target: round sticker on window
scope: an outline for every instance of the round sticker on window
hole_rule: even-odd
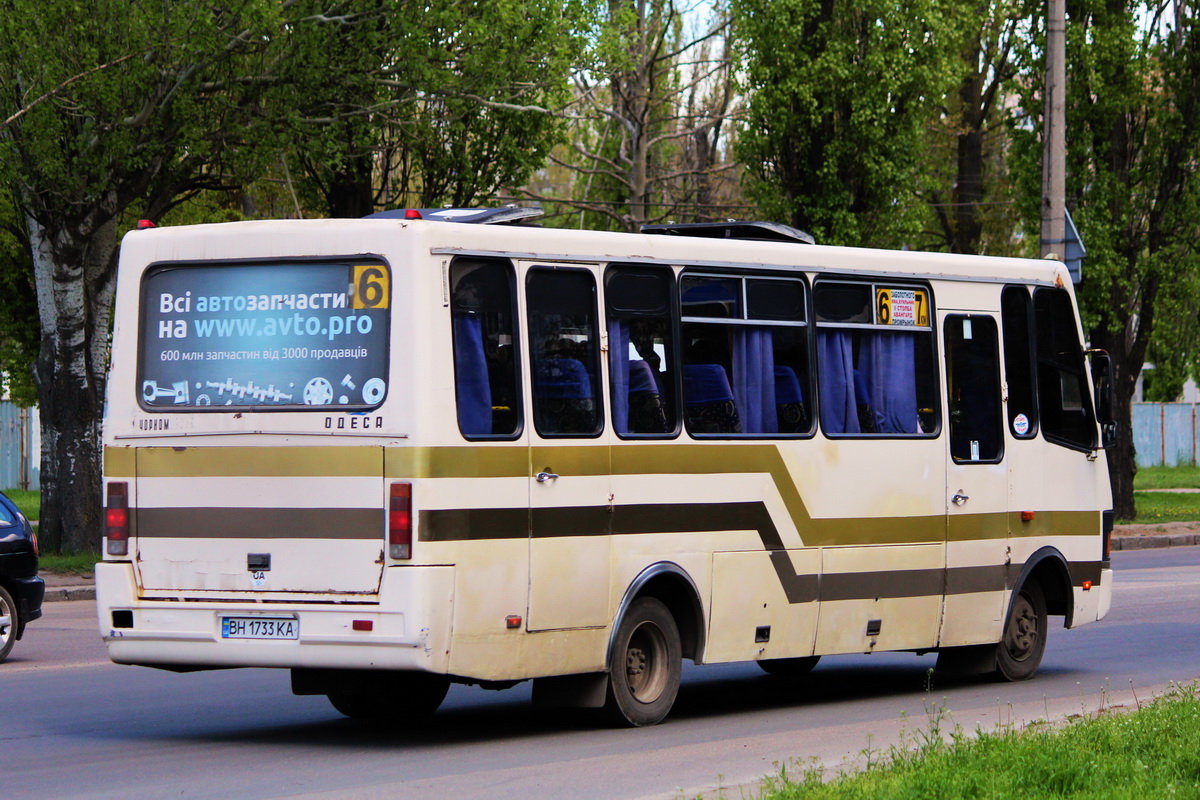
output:
[[[1024,436],[1029,432],[1030,424],[1026,414],[1019,414],[1013,419],[1012,426],[1015,434],[1019,436]]]

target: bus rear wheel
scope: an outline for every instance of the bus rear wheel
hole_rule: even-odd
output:
[[[619,724],[636,727],[656,724],[667,716],[677,696],[682,670],[682,648],[678,627],[668,608],[656,598],[644,597],[633,601],[620,623],[614,639],[610,661],[610,677],[604,710]]]
[[[1028,581],[1020,587],[1012,602],[1002,640],[997,647],[997,667],[992,676],[999,680],[1008,681],[1027,680],[1035,674],[1043,657],[1047,633],[1047,612],[1044,594],[1037,581]]]
[[[429,716],[440,706],[448,691],[450,682],[445,676],[421,673],[414,673],[395,677],[382,692],[377,685],[370,687],[376,691],[362,692],[346,691],[327,694],[329,701],[338,712],[353,719],[385,723],[403,723],[419,720]]]

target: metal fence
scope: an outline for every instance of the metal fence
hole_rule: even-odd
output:
[[[0,401],[0,488],[40,489],[39,475],[40,469],[40,421],[37,409],[19,408],[9,401]]]
[[[1200,464],[1200,422],[1197,418],[1200,413],[1200,404],[1190,403],[1134,403],[1132,417],[1134,444],[1136,451],[1136,462],[1139,467],[1150,466],[1183,466]]]

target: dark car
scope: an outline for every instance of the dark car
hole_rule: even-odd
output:
[[[22,637],[26,624],[41,617],[45,583],[38,575],[38,552],[36,536],[30,523],[9,498],[0,493],[0,662],[7,658],[17,640]]]

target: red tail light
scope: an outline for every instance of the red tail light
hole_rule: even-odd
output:
[[[127,482],[110,482],[107,487],[106,514],[106,528],[107,550],[108,555],[128,555],[129,521]]]
[[[389,554],[392,559],[410,559],[412,543],[412,521],[411,484],[406,482],[397,482],[390,485],[390,493],[388,519],[388,532]]]

